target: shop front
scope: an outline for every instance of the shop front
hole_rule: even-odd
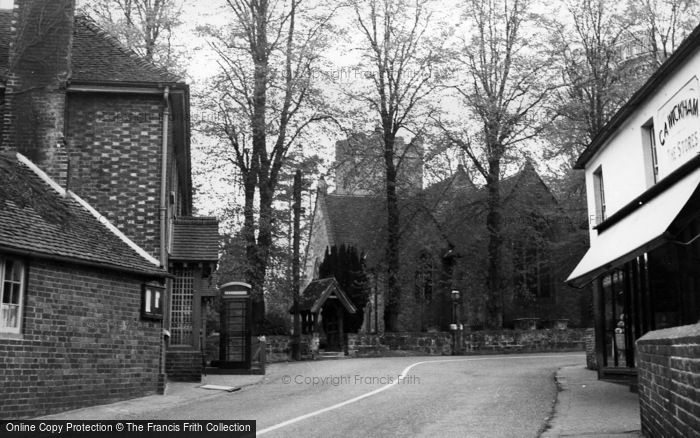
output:
[[[695,157],[664,180],[595,227],[596,235],[595,243],[568,278],[569,285],[580,286],[593,282],[596,338],[596,358],[601,378],[613,379],[632,377],[636,374],[635,342],[648,331],[696,323],[700,318],[700,187],[700,161]]]

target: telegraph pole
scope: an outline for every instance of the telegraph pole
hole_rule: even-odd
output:
[[[294,360],[301,360],[300,352],[301,328],[301,324],[299,311],[300,277],[299,271],[300,245],[300,225],[301,203],[301,170],[297,169],[294,177],[293,194],[293,246],[292,275],[292,284],[294,305],[294,334],[292,343]]]

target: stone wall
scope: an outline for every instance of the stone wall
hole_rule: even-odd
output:
[[[572,329],[560,330],[545,329],[541,330],[510,330],[465,332],[462,337],[462,354],[478,354],[524,352],[545,352],[584,351],[586,343],[585,338],[586,329]],[[453,335],[447,332],[398,332],[379,334],[347,334],[347,356],[352,357],[371,357],[420,355],[427,356],[452,355]],[[286,336],[267,336],[267,351],[268,363],[291,360],[291,339]],[[308,350],[309,336],[302,338],[302,357],[310,357]]]
[[[292,336],[276,335],[271,335],[266,337],[266,359],[268,363],[281,362],[292,360]],[[302,359],[310,359],[311,355],[310,348],[309,348],[311,337],[310,335],[301,335],[301,353]]]
[[[539,330],[510,330],[488,331],[477,331],[464,334],[463,346],[465,353],[498,353],[521,352],[546,352],[585,351],[585,329],[567,329],[563,330],[547,329]]]
[[[0,417],[13,419],[42,415],[99,404],[103,404],[156,393],[163,378],[159,373],[162,330],[162,321],[141,318],[141,294],[142,280],[123,274],[108,274],[66,265],[38,261],[29,263],[22,331],[20,335],[0,334]]]
[[[348,355],[352,357],[366,357],[408,355],[452,355],[452,334],[443,332],[430,333],[416,332],[396,332],[398,333],[372,334],[348,334]]]
[[[700,437],[700,324],[696,324],[649,332],[637,341],[638,361],[638,376],[642,430],[644,435],[650,437]]]

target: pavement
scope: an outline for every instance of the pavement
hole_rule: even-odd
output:
[[[631,393],[628,386],[597,380],[597,373],[586,369],[583,365],[561,367],[556,373],[558,391],[552,414],[546,421],[542,438],[561,437],[641,437],[638,397],[636,393]],[[274,383],[288,372],[298,373],[297,367],[309,366],[303,363],[281,363],[268,366],[268,375],[205,375],[201,383],[168,382],[165,395],[153,395],[100,406],[96,406],[43,417],[41,419],[75,419],[96,420],[137,418],[146,412],[169,411],[175,413],[194,404],[205,406],[218,403],[223,391],[202,389],[202,384],[217,385],[239,388],[248,394],[250,390],[260,391],[275,390]],[[337,361],[322,361],[330,366],[341,366]],[[260,390],[255,390],[254,385],[262,385]],[[355,360],[345,361],[346,366]],[[310,365],[319,366],[319,361]],[[455,426],[459,423],[455,417]]]
[[[579,438],[594,437],[626,438],[633,437],[641,437],[641,430],[638,394],[630,392],[629,385],[606,382],[597,379],[597,372],[589,370],[582,366],[563,367],[555,374],[559,390],[553,416],[548,422],[548,426],[540,438],[563,437],[575,437]]]
[[[204,401],[218,396],[224,391],[205,389],[201,387],[205,385],[215,385],[232,387],[238,390],[261,383],[265,380],[267,376],[257,375],[208,375],[202,377],[202,382],[197,383],[185,382],[167,382],[165,395],[153,395],[121,401],[109,404],[94,406],[40,417],[36,419],[59,420],[77,419],[90,420],[101,420],[131,418],[143,412],[171,409],[195,401]]]

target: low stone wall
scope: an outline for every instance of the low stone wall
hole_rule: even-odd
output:
[[[586,329],[566,329],[562,330],[550,329],[542,329],[540,330],[516,330],[478,331],[463,334],[463,352],[468,353],[500,353],[523,352],[552,352],[585,351],[585,335]]]
[[[648,437],[700,437],[700,372],[700,324],[696,324],[649,332],[637,341],[638,361],[637,359],[642,433]]]
[[[443,332],[431,333],[422,333],[401,332],[397,333],[373,334],[348,334],[348,355],[352,357],[402,356],[411,355],[450,355],[452,351],[452,334]]]
[[[545,329],[541,330],[511,330],[463,332],[461,354],[474,354],[535,352],[584,351],[586,347],[586,329],[568,329],[562,330]],[[354,357],[408,356],[413,355],[429,356],[452,355],[453,335],[448,332],[399,332],[379,334],[347,334],[347,356]],[[267,336],[267,357],[268,363],[291,360],[291,338],[287,336]],[[310,336],[304,335],[302,339],[302,358],[310,358],[309,346]]]
[[[282,362],[292,360],[292,336],[276,335],[271,335],[266,337],[266,357],[267,363]],[[311,337],[310,335],[301,335],[301,355],[302,359],[307,359],[311,357],[310,348],[309,348]]]

